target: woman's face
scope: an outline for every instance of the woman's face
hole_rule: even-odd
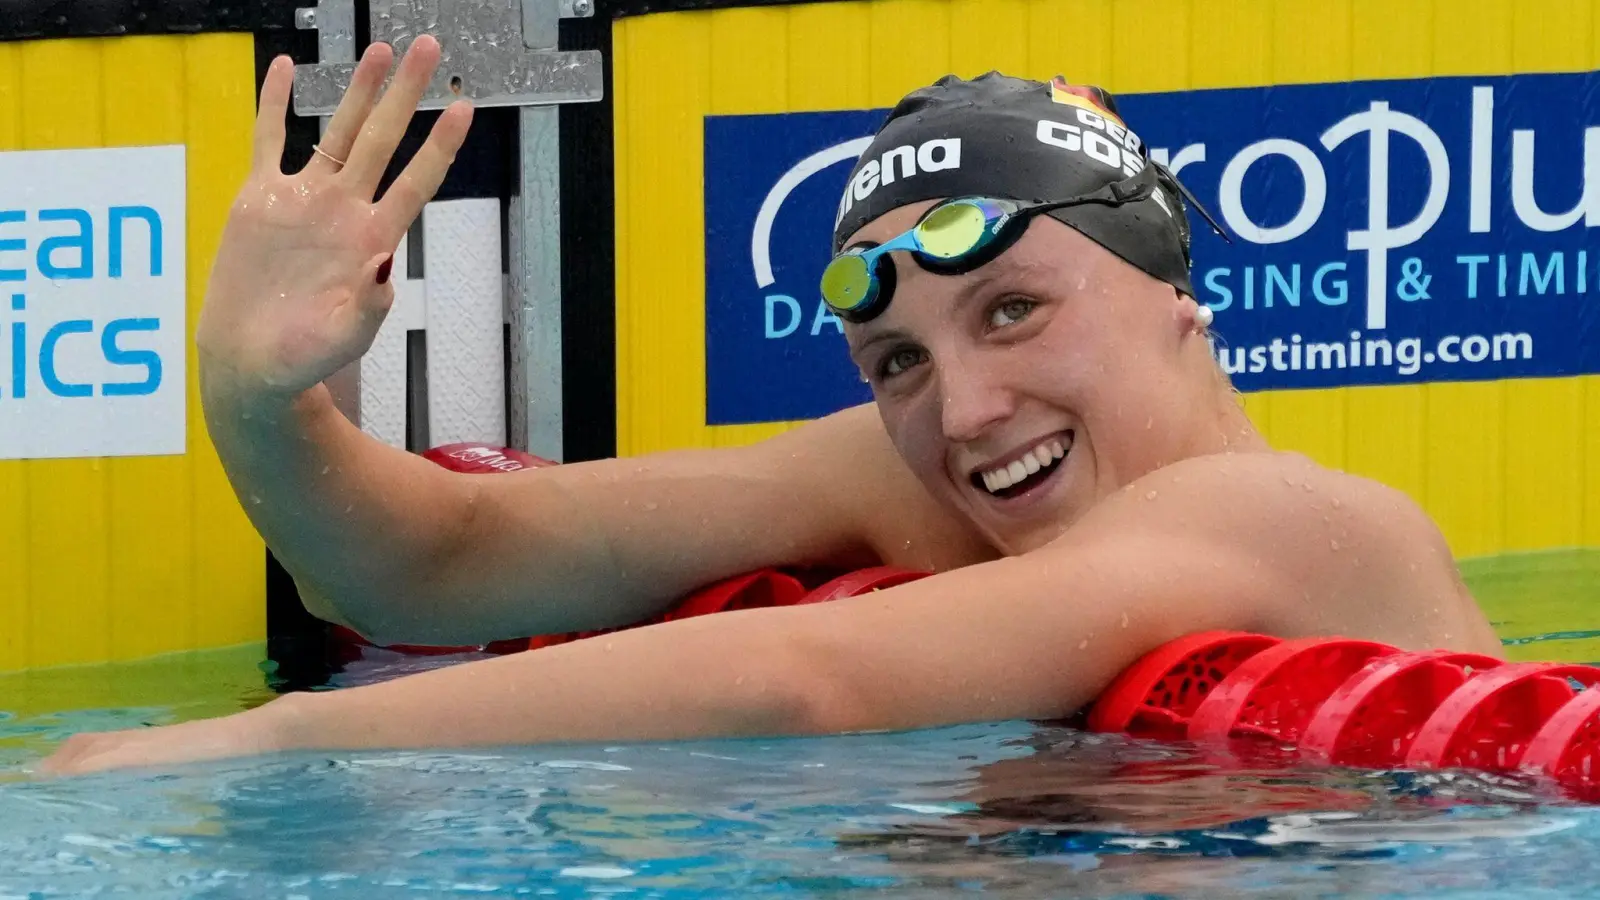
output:
[[[927,273],[904,252],[892,253],[897,280],[891,304],[878,319],[845,328],[851,355],[870,385],[886,428],[903,458],[935,497],[974,524],[999,548],[1014,555],[1039,547],[1058,536],[1099,499],[1158,467],[1187,455],[1203,417],[1214,412],[1179,351],[1204,336],[1194,333],[1195,301],[1136,269],[1077,232],[1041,215],[1009,250],[976,271],[957,276]],[[887,241],[913,226],[932,201],[896,209],[863,227],[847,244]]]

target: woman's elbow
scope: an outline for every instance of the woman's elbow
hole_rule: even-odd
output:
[[[875,730],[887,727],[887,717],[871,693],[839,663],[835,652],[821,642],[807,640],[794,635],[778,636],[773,648],[764,654],[766,675],[749,700],[755,730],[776,734],[811,735],[831,735]]]

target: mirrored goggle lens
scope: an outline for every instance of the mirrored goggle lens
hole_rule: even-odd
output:
[[[863,256],[852,254],[835,258],[825,269],[821,283],[823,298],[830,306],[844,310],[854,309],[867,301],[871,288],[871,275]]]
[[[917,226],[917,236],[925,253],[936,258],[948,260],[957,258],[976,249],[984,239],[988,217],[984,209],[975,204],[962,202],[946,205],[935,210]]]

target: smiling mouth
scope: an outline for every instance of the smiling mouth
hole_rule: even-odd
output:
[[[1023,495],[1046,482],[1060,467],[1073,445],[1074,432],[1069,431],[1040,442],[1037,446],[1005,466],[973,472],[969,479],[975,488],[999,499],[1009,499]]]

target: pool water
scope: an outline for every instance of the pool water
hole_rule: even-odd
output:
[[[467,752],[302,754],[73,779],[36,780],[28,767],[69,733],[223,714],[266,701],[283,682],[256,647],[117,665],[0,676],[0,897],[341,898],[516,896],[734,897],[961,896],[1045,897],[1591,897],[1600,881],[1600,812],[1520,779],[1464,773],[1377,772],[1306,767],[1271,747],[1245,758],[1219,759],[1213,751],[1084,733],[1064,726],[1010,722],[898,734],[809,739],[512,748]],[[1600,553],[1565,553],[1470,562],[1465,571],[1517,659],[1600,660]],[[401,660],[379,656],[328,677],[328,690],[458,659]]]

